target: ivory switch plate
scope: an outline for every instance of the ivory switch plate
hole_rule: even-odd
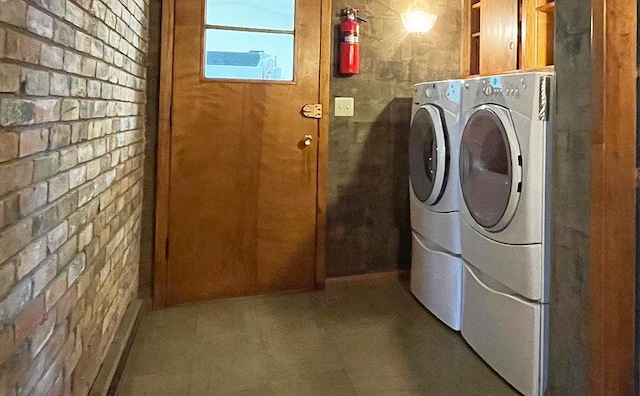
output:
[[[335,111],[334,113],[336,117],[350,117],[354,116],[354,97],[335,97]]]

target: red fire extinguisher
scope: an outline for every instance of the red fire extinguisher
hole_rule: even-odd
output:
[[[360,63],[359,30],[360,26],[359,22],[366,22],[366,19],[360,18],[357,14],[359,10],[351,8],[347,8],[343,12],[344,21],[340,24],[340,73],[344,75],[351,75],[359,73]]]

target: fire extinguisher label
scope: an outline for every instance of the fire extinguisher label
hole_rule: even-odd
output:
[[[359,43],[359,39],[358,36],[352,35],[345,35],[344,38],[343,42],[350,44],[352,44]]]

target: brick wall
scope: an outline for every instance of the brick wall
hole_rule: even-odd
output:
[[[434,0],[422,5],[425,10],[439,15],[434,29],[424,35],[410,35],[406,31],[398,14],[417,4],[409,0],[388,1],[362,0],[357,5],[344,0],[333,0],[334,14],[349,6],[364,8],[369,22],[361,26],[361,74],[344,78],[337,74],[337,49],[334,49],[334,76],[331,81],[331,96],[350,96],[355,98],[355,116],[350,118],[332,117],[330,127],[327,244],[327,272],[330,277],[398,269],[408,269],[410,264],[411,240],[409,215],[408,142],[413,83],[460,77],[460,47],[461,1]],[[336,26],[341,20],[336,16],[333,21]],[[334,29],[334,46],[338,42]]]
[[[137,291],[144,139],[145,65],[147,0],[0,0],[0,395],[87,394],[127,306]]]

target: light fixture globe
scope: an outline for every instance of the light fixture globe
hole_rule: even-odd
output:
[[[429,32],[434,26],[436,22],[438,17],[434,14],[421,11],[410,11],[402,14],[401,13],[401,17],[403,24],[408,32],[412,33],[416,33],[420,34]]]

